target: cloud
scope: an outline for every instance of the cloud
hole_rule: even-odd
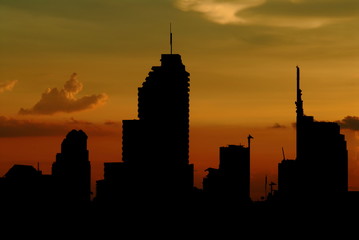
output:
[[[87,133],[92,136],[107,136],[121,133],[121,125],[109,125],[105,123],[94,123],[82,120],[77,120],[71,117],[68,121],[58,122],[45,121],[37,120],[23,119],[19,119],[2,116],[0,116],[0,138],[9,137],[28,137],[51,136],[63,136],[67,134],[70,130],[75,129],[82,129]]]
[[[248,23],[247,19],[241,17],[238,13],[246,9],[261,5],[267,1],[265,0],[241,0],[233,1],[199,0],[178,0],[174,3],[178,8],[184,11],[193,11],[202,13],[209,20],[221,24],[229,24]]]
[[[278,123],[274,123],[270,128],[279,129],[287,128],[286,127],[285,125],[282,125]]]
[[[355,130],[359,130],[359,117],[355,116],[347,116],[342,120],[336,121],[340,126],[340,127],[344,129]]]
[[[0,83],[0,93],[4,92],[5,91],[11,91],[13,89],[17,82],[17,80],[10,80],[12,81],[8,81],[4,83]]]
[[[357,15],[357,11],[352,9],[359,7],[358,1],[350,0],[332,0],[326,1],[322,0],[318,1],[300,0],[210,0],[175,0],[175,6],[183,11],[191,11],[201,13],[204,17],[210,21],[220,24],[247,25],[256,25],[282,27],[307,28],[317,28],[334,22],[343,21],[353,18]]]
[[[38,122],[30,120],[26,120],[10,118],[4,116],[0,116],[0,137],[13,137],[36,136],[50,136],[63,135],[69,128],[63,124],[53,123]]]
[[[25,115],[28,114],[38,114],[49,115],[54,114],[59,112],[63,112],[68,113],[92,109],[106,102],[108,96],[104,93],[95,95],[85,96],[81,98],[77,98],[76,96],[83,88],[83,84],[77,80],[77,75],[75,72],[71,77],[65,84],[63,89],[51,88],[47,89],[42,95],[40,101],[34,105],[31,109],[27,109],[21,108],[19,114]]]

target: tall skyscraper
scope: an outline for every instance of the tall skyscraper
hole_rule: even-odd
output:
[[[340,126],[334,122],[323,122],[315,121],[313,116],[306,116],[303,109],[302,92],[300,88],[300,70],[297,66],[297,75],[296,128],[296,163],[284,160],[279,166],[279,176],[281,177],[278,191],[283,195],[290,193],[292,196],[295,192],[296,197],[300,196],[305,199],[326,200],[339,197],[348,192],[348,156],[345,138],[340,132]],[[297,179],[294,181],[293,176]]]
[[[189,74],[182,63],[180,54],[162,54],[161,62],[161,66],[152,67],[152,69],[142,86],[138,90],[138,116],[140,120],[147,124],[145,131],[149,133],[150,140],[154,140],[151,148],[156,150],[151,157],[154,161],[150,164],[168,164],[181,166],[189,164]]]
[[[181,193],[190,192],[193,187],[193,165],[189,163],[189,73],[186,71],[179,54],[162,54],[161,61],[161,66],[154,66],[145,80],[141,87],[138,88],[138,120],[123,120],[123,156],[123,162],[140,174],[131,181],[137,183],[136,188],[158,192],[173,192]]]
[[[52,166],[52,174],[56,179],[57,185],[62,199],[66,202],[89,202],[91,195],[91,170],[89,158],[89,153],[87,149],[87,135],[81,130],[71,130],[61,144],[61,153],[56,154],[56,160]]]
[[[97,181],[97,194],[96,199],[99,203],[104,202],[116,203],[123,201],[132,204],[137,200],[145,201],[159,198],[188,196],[193,190],[193,164],[189,164],[189,75],[182,62],[180,54],[161,54],[161,66],[154,66],[143,83],[138,89],[138,119],[132,120],[123,120],[122,137],[122,162],[105,163],[104,179]]]

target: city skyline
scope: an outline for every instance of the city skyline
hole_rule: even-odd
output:
[[[304,114],[302,91],[300,87],[300,67],[296,67],[297,98],[295,103],[296,107],[296,160],[286,159],[283,148],[283,159],[278,165],[278,184],[272,181],[268,184],[266,175],[265,180],[265,192],[260,201],[252,199],[250,193],[251,163],[250,150],[252,135],[247,135],[248,146],[238,145],[230,145],[220,148],[219,168],[207,168],[208,175],[203,179],[203,190],[194,185],[193,165],[188,162],[189,138],[189,96],[190,76],[182,62],[180,54],[161,54],[161,65],[152,67],[142,86],[138,88],[138,119],[130,120],[123,120],[122,131],[122,161],[104,163],[104,179],[96,181],[96,192],[91,192],[91,166],[87,144],[88,135],[83,131],[74,129],[69,132],[61,143],[61,152],[56,154],[56,160],[52,165],[52,174],[46,174],[30,165],[14,164],[0,180],[1,202],[2,206],[12,206],[18,211],[31,210],[30,206],[44,209],[50,206],[53,210],[60,211],[64,210],[72,212],[78,208],[85,213],[97,212],[102,213],[117,211],[145,210],[156,209],[159,213],[166,209],[172,212],[178,207],[187,211],[198,208],[202,211],[213,204],[223,211],[223,207],[231,211],[246,213],[252,210],[267,210],[280,213],[290,206],[307,210],[316,208],[338,210],[356,206],[359,191],[348,190],[348,154],[345,136],[340,133],[340,125],[335,122],[314,121],[314,117]],[[277,184],[279,189],[273,189]]]
[[[68,3],[58,3],[55,8],[49,3],[19,1],[15,3],[6,1],[1,4],[2,15],[8,21],[2,21],[0,27],[5,33],[1,43],[2,53],[0,86],[1,118],[1,151],[0,173],[4,174],[15,163],[39,164],[43,172],[49,172],[63,136],[73,128],[82,129],[89,135],[90,160],[94,168],[92,186],[95,180],[103,178],[103,162],[121,161],[121,120],[136,118],[136,92],[151,66],[157,64],[160,53],[169,53],[169,23],[172,22],[173,40],[173,52],[181,54],[188,70],[191,74],[190,141],[190,163],[195,164],[195,186],[200,186],[207,167],[218,167],[219,147],[229,144],[244,144],[249,133],[254,136],[252,147],[252,192],[257,200],[262,195],[265,175],[276,182],[276,166],[282,159],[282,146],[287,158],[295,158],[295,129],[291,126],[295,121],[295,77],[294,68],[297,64],[302,70],[302,84],[306,113],[313,115],[320,121],[346,121],[341,130],[348,141],[349,163],[349,188],[354,190],[359,188],[359,178],[357,156],[358,139],[356,130],[358,114],[357,53],[355,27],[358,20],[354,13],[358,3],[354,1],[332,1],[328,3],[310,3],[306,1],[257,1],[253,6],[241,1],[160,1],[153,3],[146,1],[129,2],[99,1]],[[53,96],[57,91],[62,97],[57,104],[45,102],[41,96]],[[76,104],[68,108],[62,105],[75,100]],[[282,19],[288,26],[280,26],[278,19]],[[13,151],[17,145],[22,145],[22,151]],[[143,18],[133,18],[139,11]],[[355,130],[345,130],[348,126]],[[212,10],[204,12],[205,7]]]

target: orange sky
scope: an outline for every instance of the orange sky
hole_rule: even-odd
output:
[[[359,4],[358,0],[322,0],[318,1],[300,0],[181,0],[137,1],[95,0],[60,1],[24,0],[13,1],[5,0],[0,2],[0,30],[2,34],[0,42],[0,174],[4,174],[13,163],[35,165],[39,162],[44,173],[50,173],[50,167],[60,149],[61,141],[72,128],[83,129],[89,136],[89,148],[94,182],[103,177],[103,162],[121,161],[121,120],[137,118],[137,92],[152,66],[160,65],[160,54],[169,52],[169,23],[172,23],[174,53],[180,53],[187,70],[191,74],[190,107],[190,161],[195,164],[196,186],[201,187],[201,181],[207,167],[218,167],[219,147],[229,144],[247,144],[248,133],[254,137],[252,147],[252,197],[257,200],[263,193],[264,176],[268,174],[270,181],[276,181],[277,165],[282,158],[282,146],[287,158],[295,158],[295,132],[292,125],[295,120],[295,65],[301,66],[304,112],[320,121],[340,121],[348,143],[349,157],[349,184],[353,190],[359,188],[359,180],[357,152],[358,148],[359,110],[359,81],[358,14]]]

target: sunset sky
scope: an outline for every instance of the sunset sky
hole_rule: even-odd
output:
[[[51,174],[51,167],[63,139],[71,129],[81,129],[87,133],[94,189],[96,180],[103,179],[103,163],[121,161],[121,143],[122,119],[137,119],[137,91],[153,66],[160,65],[161,54],[170,52],[168,25],[172,24],[173,40],[173,52],[180,54],[190,76],[190,161],[195,167],[195,185],[200,188],[208,167],[218,168],[219,158],[219,147],[231,144],[242,144],[246,146],[248,133],[253,136],[251,144],[251,168],[252,198],[257,201],[264,193],[264,179],[267,174],[269,181],[277,182],[277,164],[283,159],[282,146],[287,159],[295,159],[295,123],[296,66],[300,66],[305,114],[314,116],[317,121],[338,121],[347,140],[349,155],[349,185],[351,190],[359,190],[359,161],[357,154],[359,147],[359,44],[359,0],[123,0],[0,0],[0,173],[1,177],[14,164],[30,164],[36,167],[38,163],[44,174]]]

